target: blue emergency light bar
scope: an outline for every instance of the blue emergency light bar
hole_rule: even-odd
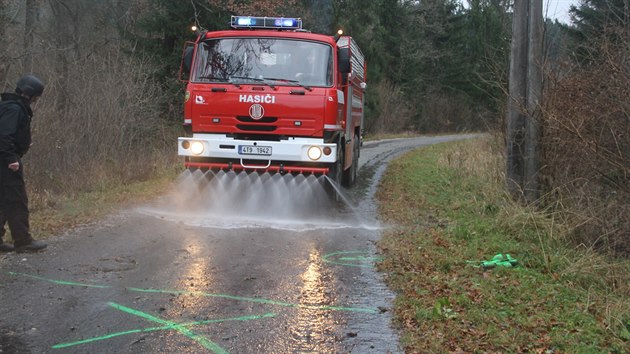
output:
[[[237,29],[249,28],[252,29],[289,29],[295,30],[302,29],[302,20],[298,18],[270,17],[262,17],[240,16],[231,16],[231,27]]]

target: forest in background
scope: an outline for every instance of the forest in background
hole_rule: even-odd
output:
[[[306,29],[332,35],[339,28],[356,39],[368,60],[368,80],[366,126],[368,134],[411,132],[421,134],[469,131],[488,131],[502,135],[505,130],[505,112],[513,1],[505,0],[457,0],[284,0],[280,1],[260,0],[0,0],[0,87],[11,92],[18,77],[26,72],[40,76],[48,85],[33,122],[33,146],[27,158],[29,185],[36,195],[72,194],[116,183],[147,179],[167,167],[178,166],[175,142],[181,131],[183,84],[177,80],[183,43],[193,39],[190,27],[193,23],[207,30],[226,29],[231,14],[302,17]],[[545,87],[542,110],[541,181],[545,189],[540,205],[563,215],[574,226],[578,242],[608,246],[627,254],[630,229],[630,58],[630,12],[627,0],[583,0],[571,13],[575,22],[570,26],[547,20],[545,24]]]

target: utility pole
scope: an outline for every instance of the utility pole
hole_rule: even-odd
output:
[[[524,198],[526,202],[534,202],[539,198],[538,173],[539,168],[538,153],[539,128],[538,121],[542,88],[542,0],[515,0],[514,4],[509,79],[509,90],[507,120],[507,165],[506,174],[508,190],[512,196],[518,199]]]
[[[543,58],[542,54],[543,46],[543,11],[542,0],[536,0],[532,1],[528,1],[529,5],[528,27],[528,64],[527,71],[528,82],[527,95],[527,105],[525,145],[525,155],[524,188],[525,200],[530,203],[537,201],[540,197],[540,192],[538,176],[540,167],[539,156],[539,147],[540,133],[539,124],[541,116],[541,106],[543,81],[542,66]]]

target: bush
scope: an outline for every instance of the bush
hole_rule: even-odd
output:
[[[46,92],[35,108],[35,117],[32,124],[34,144],[25,160],[29,167],[28,176],[30,188],[37,192],[70,193],[89,190],[112,181],[125,182],[149,178],[162,160],[175,161],[177,124],[168,122],[159,108],[165,98],[159,86],[151,80],[151,71],[143,61],[129,58],[115,49],[109,56],[89,57],[80,63],[73,63],[72,77],[69,81],[60,77],[48,76]]]
[[[572,210],[576,240],[588,245],[607,246],[625,255],[630,253],[630,49],[627,44],[630,40],[626,32],[624,43],[602,40],[593,52],[599,55],[585,67],[572,69],[565,77],[551,81],[547,92],[542,125],[543,130],[542,149],[542,172],[544,183],[556,205]]]

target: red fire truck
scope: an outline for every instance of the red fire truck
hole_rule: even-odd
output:
[[[351,37],[342,35],[330,36],[312,33],[302,29],[302,21],[298,18],[283,18],[231,16],[231,30],[198,33],[196,41],[185,48],[182,63],[183,80],[187,83],[185,97],[184,126],[189,136],[178,138],[178,154],[185,157],[185,166],[192,169],[327,175],[336,182],[350,187],[356,179],[364,111],[364,93],[366,86],[366,62],[360,49]]]

